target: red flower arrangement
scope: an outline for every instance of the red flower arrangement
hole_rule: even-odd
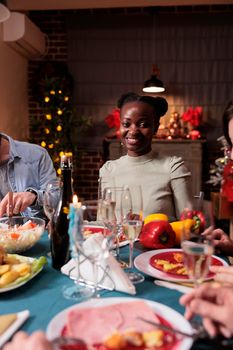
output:
[[[187,111],[183,113],[182,118],[184,122],[188,123],[195,128],[196,127],[197,127],[201,124],[202,116],[202,107],[198,106],[195,108],[189,107]]]
[[[120,110],[118,108],[114,108],[109,115],[106,116],[105,121],[107,125],[110,129],[114,128],[115,130],[115,135],[118,139],[120,136],[120,131],[119,133],[120,125]]]
[[[118,129],[120,128],[120,110],[118,108],[114,108],[116,109],[113,109],[111,113],[105,118],[105,121],[109,128],[113,128]]]

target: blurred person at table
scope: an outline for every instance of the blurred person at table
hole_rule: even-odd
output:
[[[205,328],[211,337],[221,334],[228,338],[233,336],[233,324],[232,320],[233,306],[233,289],[228,287],[223,286],[215,282],[209,282],[203,284],[199,287],[188,294],[183,295],[180,299],[181,304],[186,307],[185,313],[185,317],[190,321],[194,315],[198,315],[202,317],[202,321]]]
[[[51,159],[47,151],[39,145],[14,140],[6,134],[0,133],[0,217],[8,214],[9,196],[9,192],[13,192],[13,214],[15,215],[20,214],[28,216],[37,216],[44,217],[43,212],[43,194],[48,182],[54,181],[56,178],[56,173]]]
[[[37,331],[30,335],[22,331],[18,331],[15,335],[11,341],[5,344],[5,346],[1,349],[4,350],[52,350],[53,348],[52,344],[47,340],[45,334],[41,331]]]
[[[214,229],[211,235],[216,252],[217,253],[225,254],[225,255],[229,256],[233,256],[233,240],[221,229]],[[222,121],[224,135],[227,141],[230,148],[230,157],[232,161],[233,159],[233,100],[231,100],[227,105],[225,109],[223,114]],[[208,229],[204,234],[208,236],[209,234]],[[233,272],[232,274],[232,285],[233,283]]]
[[[162,155],[155,151],[152,151],[152,140],[159,127],[160,119],[168,110],[168,105],[166,100],[161,97],[142,96],[135,93],[128,93],[121,96],[118,102],[118,106],[120,109],[121,124],[120,129],[121,139],[127,151],[127,155],[123,156],[116,160],[108,161],[100,168],[100,177],[114,177],[116,186],[129,185],[141,185],[143,197],[143,209],[144,217],[153,213],[166,213],[171,221],[178,219],[184,208],[192,206],[192,201],[190,183],[191,174],[180,157]]]

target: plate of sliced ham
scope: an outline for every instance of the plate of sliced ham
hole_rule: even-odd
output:
[[[157,328],[150,324],[141,321],[139,317],[181,330],[188,333],[192,334],[193,330],[188,321],[180,314],[169,307],[159,303],[143,299],[135,298],[127,298],[115,297],[117,298],[93,299],[74,305],[62,311],[53,318],[48,325],[46,333],[49,340],[53,339],[60,336],[75,337],[81,339],[94,350],[110,350],[120,344],[122,350],[142,350],[149,349],[154,350],[159,348],[161,350],[186,350],[190,348],[192,344],[192,339],[187,337],[183,337],[173,333]],[[75,350],[79,350],[78,346]]]

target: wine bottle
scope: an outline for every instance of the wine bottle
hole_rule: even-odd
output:
[[[70,257],[69,248],[69,239],[68,228],[69,224],[67,215],[69,211],[69,205],[72,201],[73,194],[72,183],[72,156],[62,155],[60,169],[61,167],[61,186],[60,197],[59,202],[54,215],[52,222],[51,243],[51,247],[52,265],[55,269],[59,269],[68,261]]]

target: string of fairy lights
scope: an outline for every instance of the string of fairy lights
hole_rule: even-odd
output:
[[[82,151],[78,149],[77,141],[91,125],[91,119],[92,118],[80,115],[76,106],[75,107],[72,99],[73,89],[73,79],[68,69],[67,65],[63,62],[49,61],[44,61],[38,68],[32,82],[32,89],[35,95],[35,98],[39,105],[42,111],[42,117],[31,118],[31,128],[35,133],[40,129],[40,145],[47,150],[51,157],[58,174],[60,173],[60,160],[62,155],[73,155],[74,158],[82,154]]]

